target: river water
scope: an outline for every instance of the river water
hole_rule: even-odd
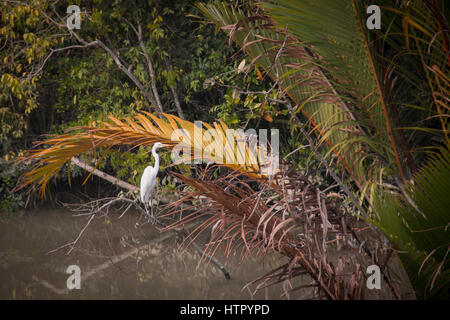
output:
[[[94,219],[85,231],[71,253],[67,255],[69,247],[65,247],[53,252],[50,251],[75,240],[87,222],[88,216],[75,217],[73,212],[63,209],[35,211],[16,218],[0,218],[0,299],[251,299],[279,299],[283,291],[282,285],[278,285],[258,291],[253,297],[248,289],[242,289],[246,284],[285,262],[279,256],[271,255],[262,258],[251,258],[242,263],[239,256],[231,256],[226,260],[220,250],[215,257],[225,264],[231,275],[231,279],[227,280],[219,269],[210,263],[198,264],[199,256],[192,248],[182,250],[175,236],[167,232],[162,234],[150,224],[143,225],[137,213],[130,211],[120,218],[118,213]],[[79,266],[81,273],[81,289],[68,290],[66,282],[71,274],[65,273],[70,265]],[[298,291],[289,297],[299,299],[307,297],[310,292]],[[199,245],[203,244],[205,239],[199,239]]]

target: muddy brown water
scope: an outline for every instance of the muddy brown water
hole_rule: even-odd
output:
[[[87,222],[87,217],[74,217],[73,212],[63,209],[33,211],[17,218],[0,218],[0,299],[252,299],[279,299],[283,291],[282,284],[258,291],[253,297],[248,289],[243,289],[248,282],[268,272],[273,268],[286,262],[281,256],[270,255],[263,258],[251,258],[242,263],[239,256],[231,256],[226,260],[220,250],[215,257],[225,264],[231,275],[231,280],[226,280],[222,272],[212,264],[198,264],[199,256],[193,249],[181,250],[175,237],[158,231],[150,224],[143,225],[137,213],[129,211],[119,220],[119,213],[94,219],[82,236],[72,252],[67,255],[68,247],[49,253],[51,251],[74,240]],[[80,267],[82,279],[81,289],[67,290],[66,282],[70,275],[65,272],[70,265],[76,265]],[[311,292],[298,291],[290,295],[290,299],[300,299],[309,297]],[[111,261],[121,255],[128,256],[116,264]],[[299,279],[292,285],[298,285],[309,279]],[[134,249],[144,246],[142,250],[129,254]]]

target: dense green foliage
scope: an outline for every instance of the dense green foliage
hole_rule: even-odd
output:
[[[54,8],[51,1],[32,1],[29,5],[5,2],[1,4],[3,26],[0,31],[2,35],[0,98],[1,152],[3,158],[10,152],[17,153],[32,146],[33,141],[40,139],[40,135],[61,133],[69,128],[104,121],[110,114],[119,117],[133,114],[142,110],[158,112],[152,85],[154,84],[164,112],[180,115],[175,99],[179,102],[183,117],[192,120],[211,120],[220,119],[233,126],[272,121],[272,117],[279,113],[275,104],[268,104],[258,108],[255,104],[264,102],[263,88],[269,84],[257,76],[258,69],[254,67],[244,72],[237,71],[241,59],[228,44],[227,38],[221,33],[215,35],[213,27],[197,17],[199,11],[191,1],[149,1],[137,4],[133,1],[115,1],[112,6],[109,1],[76,2],[81,8],[81,30],[72,30],[86,42],[101,40],[131,73],[142,86],[138,86],[116,63],[113,56],[100,45],[84,46],[63,25],[66,7],[73,2],[58,2]],[[137,184],[141,170],[148,163],[147,149],[141,149],[126,153],[110,153],[100,168],[132,183]],[[137,33],[139,25],[142,29],[142,44],[151,61],[154,74],[152,79]],[[21,172],[8,170],[8,175],[17,177]],[[5,197],[11,196],[11,188],[5,186]],[[143,91],[150,92],[150,101]],[[239,89],[248,93],[242,95]]]
[[[386,193],[375,196],[375,205],[380,215],[379,220],[371,221],[381,229],[395,246],[403,250],[398,254],[404,264],[413,284],[417,287],[418,294],[421,299],[432,297],[444,299],[448,298],[448,289],[450,285],[450,273],[448,256],[449,252],[448,241],[448,231],[450,216],[450,199],[447,194],[450,189],[450,151],[443,149],[441,155],[432,158],[429,163],[420,169],[415,179],[415,183],[408,186],[407,192],[417,206],[416,209],[407,203],[403,203],[392,194]]]

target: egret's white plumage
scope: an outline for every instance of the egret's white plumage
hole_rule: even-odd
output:
[[[148,203],[152,194],[153,191],[156,184],[156,178],[153,172],[153,167],[148,165],[145,169],[141,179],[140,188],[141,197],[141,201],[144,203]]]
[[[158,142],[154,144],[152,149],[152,153],[155,159],[155,163],[154,167],[150,166],[146,167],[141,178],[140,185],[140,192],[141,200],[147,208],[147,205],[149,202],[151,207],[152,206],[151,202],[153,193],[156,185],[157,180],[157,176],[159,169],[159,157],[155,150],[162,147],[163,143]]]

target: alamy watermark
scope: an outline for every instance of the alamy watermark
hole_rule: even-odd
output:
[[[172,141],[181,141],[172,149],[171,158],[174,164],[178,164],[182,163],[191,164],[209,163],[224,164],[248,166],[258,168],[262,175],[272,176],[278,171],[279,165],[279,129],[259,129],[258,131],[254,129],[228,129],[224,131],[212,129],[203,130],[201,121],[194,121],[193,137],[188,131],[181,128],[174,131],[171,136]],[[202,149],[196,147],[202,145]],[[194,146],[194,150],[190,149]]]
[[[379,5],[371,5],[366,8],[366,13],[371,15],[366,19],[366,25],[369,30],[377,29],[381,29],[381,11]],[[71,15],[66,20],[67,29],[71,30],[76,29],[81,29],[81,14],[80,16],[81,11],[79,5],[71,5],[67,7],[66,13]]]
[[[379,266],[377,265],[371,265],[367,267],[366,274],[370,274],[367,279],[366,283],[366,287],[370,290],[377,289],[381,289],[381,271]]]
[[[381,11],[379,6],[375,5],[371,5],[367,7],[366,12],[366,13],[371,15],[367,18],[366,25],[369,30],[377,29],[381,29]]]
[[[81,289],[81,270],[79,266],[77,265],[70,265],[66,270],[66,274],[71,274],[68,278],[66,282],[67,289],[71,290],[76,289]]]
[[[67,18],[66,23],[68,30],[79,29],[81,28],[81,18],[80,13],[81,11],[78,5],[71,5],[67,7],[66,13],[71,15]]]

